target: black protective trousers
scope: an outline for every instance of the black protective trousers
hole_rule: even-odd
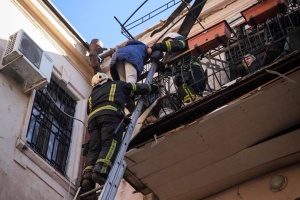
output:
[[[176,70],[176,76],[175,83],[178,89],[178,93],[179,97],[184,101],[182,102],[187,102],[192,101],[195,97],[195,95],[202,95],[202,93],[205,89],[206,85],[206,76],[201,66],[197,62],[193,62],[195,63],[190,64],[186,70],[182,69],[183,66],[178,66]]]
[[[120,127],[116,134],[114,134],[116,127],[120,124],[121,120],[120,115],[103,115],[95,117],[88,125],[88,128],[90,136],[89,143],[89,149],[87,154],[85,166],[89,168],[97,163],[97,169],[101,170],[99,173],[108,175],[109,171],[112,166],[114,160],[120,147],[124,130],[124,125],[120,126]]]

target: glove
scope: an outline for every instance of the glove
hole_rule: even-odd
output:
[[[158,85],[154,84],[151,84],[151,90],[150,94],[153,94],[157,92],[159,88]]]
[[[151,61],[157,61],[162,58],[163,58],[163,53],[159,51],[156,51],[152,52],[152,53],[150,57]]]

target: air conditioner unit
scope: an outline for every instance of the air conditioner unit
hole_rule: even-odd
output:
[[[16,33],[10,36],[9,40],[2,59],[2,66],[0,66],[0,70],[4,68],[9,67],[17,73],[23,80],[24,84],[24,88],[23,92],[26,93],[34,89],[39,89],[47,85],[50,81],[53,65],[53,61],[22,29]]]

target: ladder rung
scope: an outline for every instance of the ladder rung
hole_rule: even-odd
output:
[[[82,198],[89,196],[95,193],[100,190],[100,192],[103,188],[103,185],[99,186],[95,188],[80,195],[79,197]]]
[[[113,165],[105,184],[100,196],[97,200],[105,200],[109,199],[110,200],[115,198],[118,188],[121,182],[121,180],[125,172],[126,167],[126,163],[124,159],[124,156],[126,152],[128,146],[127,146],[130,141],[130,140],[139,117],[144,103],[143,98],[139,98],[138,102],[132,116],[131,122],[128,127],[125,134],[121,145],[116,158]],[[150,69],[148,74],[147,75],[146,82],[151,83],[151,81],[155,72],[157,67],[157,62],[153,61]]]

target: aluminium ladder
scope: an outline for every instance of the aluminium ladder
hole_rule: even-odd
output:
[[[112,200],[114,199],[121,181],[125,172],[127,164],[126,163],[124,159],[125,154],[127,150],[129,142],[130,142],[135,127],[139,117],[140,116],[142,107],[144,102],[144,97],[140,96],[136,107],[133,113],[131,121],[128,126],[118,153],[111,170],[107,179],[104,185],[105,186],[100,186],[90,191],[84,193],[80,195],[79,194],[80,188],[78,188],[77,192],[73,200],[76,200],[79,195],[79,198],[79,199],[87,197],[94,194],[98,191],[101,191],[101,195],[99,196],[98,200]],[[151,83],[155,72],[157,67],[157,63],[156,61],[152,61],[150,70],[148,72],[146,79],[146,83]]]
[[[112,168],[107,179],[99,197],[98,200],[113,200],[115,197],[119,186],[125,172],[127,164],[126,163],[124,159],[125,154],[127,150],[129,142],[130,142],[133,131],[141,112],[144,101],[144,99],[140,96],[136,107],[133,113],[132,119],[130,124],[128,126],[121,145],[119,151],[115,160]],[[151,83],[155,72],[157,67],[157,63],[156,61],[152,61],[151,67],[147,75],[146,79],[146,83]]]

